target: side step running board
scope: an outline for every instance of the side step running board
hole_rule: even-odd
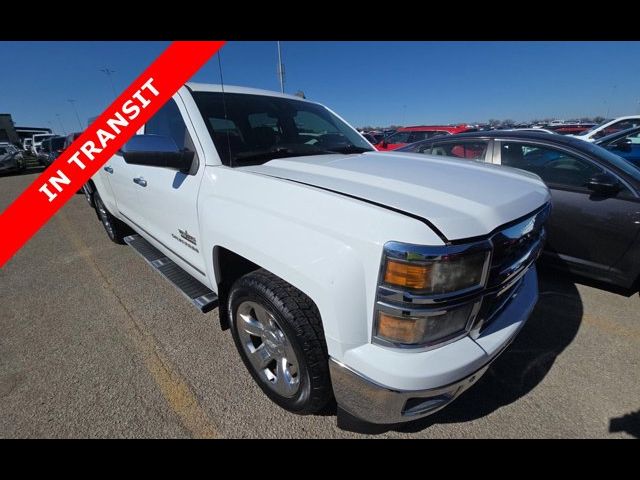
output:
[[[168,280],[179,290],[192,301],[192,302],[202,313],[206,313],[212,310],[218,306],[218,298],[215,293],[181,268],[138,234],[134,234],[124,238],[124,241],[138,253],[156,270],[160,273]]]

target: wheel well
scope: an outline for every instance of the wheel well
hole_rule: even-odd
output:
[[[223,247],[217,246],[213,248],[213,266],[218,288],[220,327],[224,330],[229,329],[229,323],[228,312],[226,307],[229,291],[236,280],[246,274],[261,268],[260,266],[233,252]]]

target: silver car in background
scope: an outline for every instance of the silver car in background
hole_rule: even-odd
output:
[[[0,144],[0,173],[12,171],[20,171],[25,169],[26,165],[22,153],[14,146],[10,144]]]

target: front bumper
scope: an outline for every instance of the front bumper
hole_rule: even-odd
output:
[[[423,417],[442,409],[475,383],[486,371],[490,365],[511,343],[524,325],[536,303],[538,294],[536,269],[532,267],[524,276],[522,282],[509,301],[487,328],[475,339],[467,337],[428,352],[416,353],[404,351],[399,353],[393,349],[370,344],[362,347],[363,351],[344,356],[358,361],[352,362],[363,367],[362,361],[366,359],[375,363],[367,365],[368,372],[376,372],[378,378],[388,379],[381,382],[362,372],[363,368],[356,369],[334,359],[330,359],[330,370],[334,393],[338,404],[350,414],[367,422],[378,424],[388,424],[404,422]],[[406,385],[423,385],[427,388],[402,388]]]

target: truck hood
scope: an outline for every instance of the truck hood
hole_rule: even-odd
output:
[[[419,154],[368,152],[355,155],[327,155],[299,157],[273,160],[263,165],[242,167],[243,170],[306,184],[390,207],[429,220],[449,241],[485,235],[502,225],[527,214],[549,201],[549,191],[538,176],[524,171],[475,161],[453,159]]]

